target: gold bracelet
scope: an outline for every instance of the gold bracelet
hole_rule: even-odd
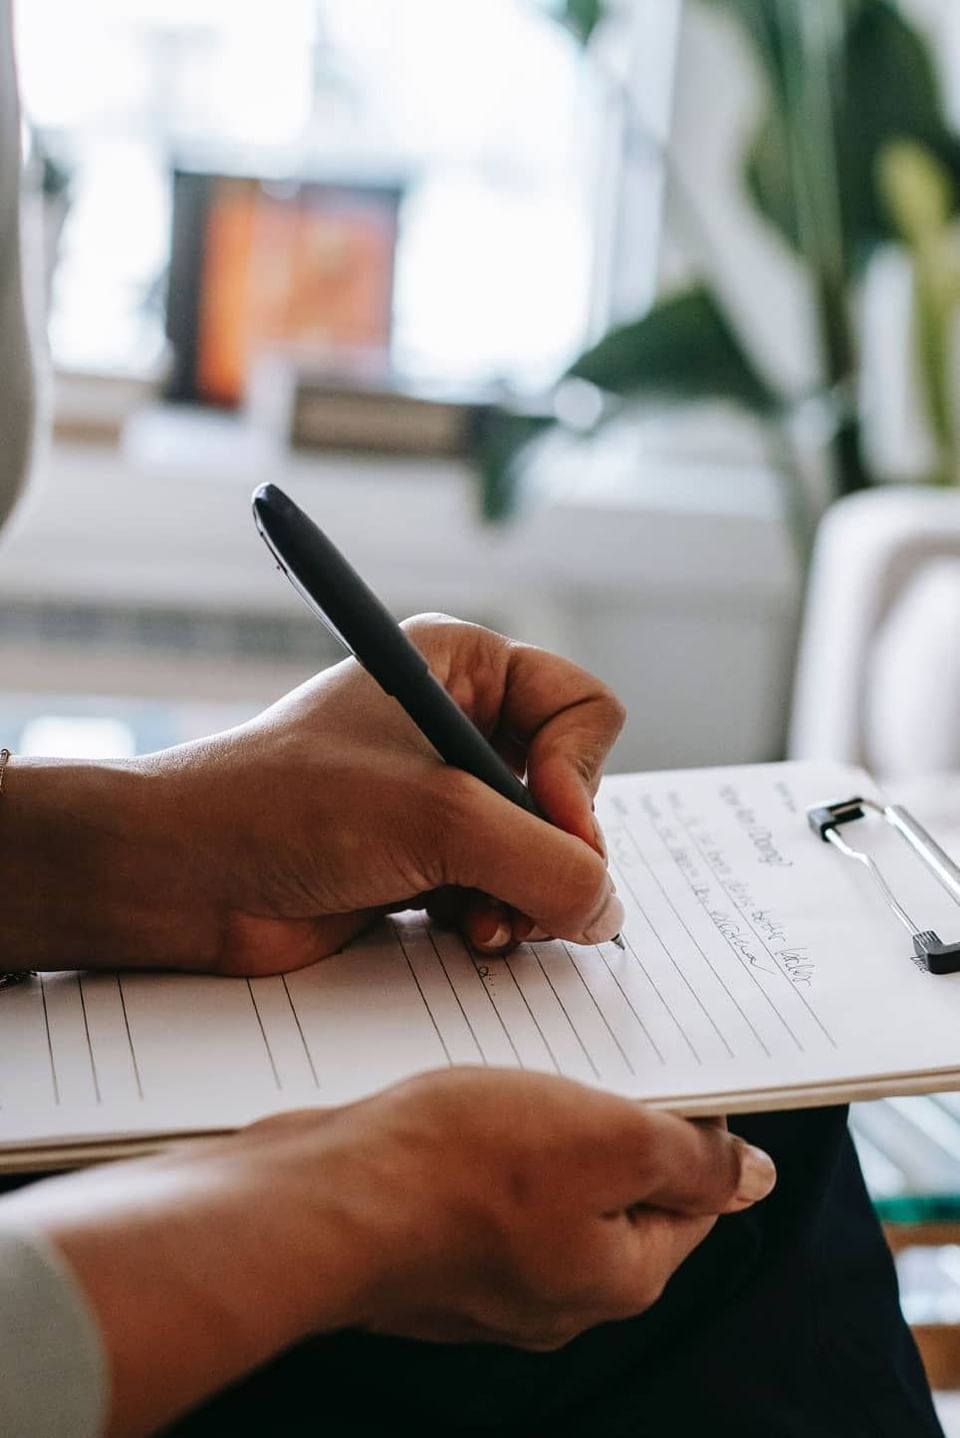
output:
[[[0,990],[14,986],[23,982],[34,976],[33,971],[19,971],[17,972],[0,972]],[[2,794],[3,785],[7,764],[11,757],[11,750],[5,747],[0,750],[0,794]]]

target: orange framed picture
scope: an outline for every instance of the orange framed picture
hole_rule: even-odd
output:
[[[281,344],[336,367],[336,355],[366,354],[387,364],[391,341],[394,276],[402,188],[318,182],[273,182],[253,178],[179,171],[174,174],[173,238],[168,291],[167,330],[175,354],[170,397],[233,407],[243,402],[251,366],[260,351]]]

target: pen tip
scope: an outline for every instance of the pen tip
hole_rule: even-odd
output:
[[[611,942],[622,950],[625,950],[625,943],[621,933],[614,936]]]

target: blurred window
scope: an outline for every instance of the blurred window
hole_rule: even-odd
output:
[[[124,758],[133,756],[136,752],[135,736],[130,726],[121,720],[105,716],[96,717],[53,714],[45,714],[33,719],[24,726],[19,751],[23,755],[72,758]]]
[[[623,166],[610,163],[610,149],[622,141],[622,110],[572,37],[549,19],[551,0],[143,0],[27,0],[15,8],[24,108],[48,156],[71,177],[54,286],[49,335],[55,360],[61,368],[115,372],[147,370],[162,352],[164,280],[169,251],[171,165],[175,163],[261,175],[317,175],[359,181],[401,180],[406,184],[394,301],[394,359],[411,375],[468,381],[501,378],[532,385],[548,378],[578,349],[596,318],[596,296],[610,291],[612,189],[623,182]],[[619,0],[646,65],[661,74],[675,18],[675,0]],[[657,168],[655,149],[643,163]]]

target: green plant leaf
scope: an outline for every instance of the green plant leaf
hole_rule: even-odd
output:
[[[934,61],[926,42],[895,8],[885,1],[864,7],[850,35],[844,104],[841,119],[841,179],[848,202],[846,221],[855,259],[860,258],[876,243],[892,238],[894,233],[879,181],[880,159],[888,144],[905,138],[929,149],[955,178],[960,172],[960,146],[948,127]]]
[[[953,484],[957,470],[958,432],[953,356],[957,314],[960,303],[960,267],[951,220],[956,201],[955,187],[949,174],[932,154],[911,142],[901,141],[889,145],[879,165],[879,183],[892,219],[909,252],[913,268],[913,279],[917,360],[928,413],[939,456],[938,481]]]
[[[891,141],[909,139],[928,148],[954,177],[960,177],[960,146],[948,127],[933,59],[923,38],[888,0],[854,4],[845,0],[847,13],[838,73],[833,79],[835,113],[826,130],[834,136],[837,154],[816,159],[815,164],[836,167],[846,275],[855,275],[877,245],[894,238],[894,230],[878,184],[878,159]],[[797,176],[797,135],[804,122],[796,96],[810,57],[798,52],[797,29],[776,18],[777,0],[707,0],[737,13],[751,35],[772,83],[773,101],[759,128],[747,162],[747,184],[759,209],[798,253],[806,254],[811,186],[817,185],[818,174]],[[759,38],[759,12],[767,12],[766,40]]]
[[[783,23],[789,16],[789,8],[785,11],[782,0],[700,0],[709,9],[727,13],[743,28],[752,43],[769,81],[774,97],[779,104],[789,104],[793,67],[795,60],[793,39],[794,25]],[[828,5],[832,17],[840,21],[842,29],[847,32],[860,20],[863,11],[887,0],[805,0],[808,5]]]
[[[588,43],[596,29],[605,17],[606,11],[605,0],[564,0],[561,12],[562,21],[584,45]]]
[[[759,415],[772,416],[782,409],[782,399],[763,379],[711,292],[700,286],[666,299],[639,320],[614,329],[572,366],[568,376],[588,381],[609,394],[625,397],[675,400],[728,399]]]
[[[626,400],[651,399],[674,402],[725,399],[769,420],[782,412],[784,400],[764,381],[732,328],[715,297],[701,285],[664,300],[639,321],[616,328],[583,355],[564,377],[587,382],[607,395]],[[470,454],[480,476],[483,516],[494,523],[507,517],[515,510],[523,469],[534,443],[560,422],[549,412],[523,413],[504,406],[491,406],[480,412],[474,424]],[[612,405],[608,414],[620,413],[620,406]]]
[[[898,233],[913,251],[942,249],[946,255],[951,249],[948,232],[955,203],[954,184],[940,161],[924,148],[909,141],[898,140],[887,147],[879,158],[878,181],[881,195]]]
[[[534,441],[555,424],[551,416],[519,413],[506,407],[488,406],[475,417],[470,454],[481,480],[481,501],[483,517],[490,522],[499,522],[514,512],[523,464]]]

